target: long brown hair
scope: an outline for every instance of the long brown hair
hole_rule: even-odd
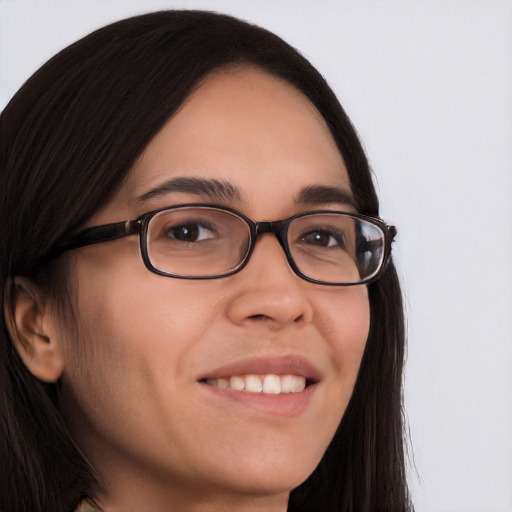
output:
[[[163,11],[126,19],[98,30],[60,52],[33,75],[9,103],[0,117],[0,287],[5,290],[9,276],[26,276],[58,296],[65,294],[66,282],[55,263],[46,263],[53,246],[64,236],[76,230],[115,193],[146,146],[203,79],[214,70],[241,64],[261,68],[289,82],[306,95],[325,119],[346,165],[359,212],[378,215],[378,204],[367,159],[351,123],[326,81],[302,55],[271,32],[228,16],[200,11]],[[404,512],[411,509],[405,475],[402,405],[402,376],[405,338],[401,291],[392,263],[383,277],[369,286],[371,314],[370,333],[353,396],[332,443],[314,473],[290,495],[289,511]],[[66,512],[74,508],[81,496],[95,492],[96,479],[68,433],[59,406],[58,384],[44,384],[31,375],[16,352],[2,316],[0,323],[2,437],[0,511]]]

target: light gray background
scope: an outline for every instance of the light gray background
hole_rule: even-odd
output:
[[[382,204],[382,216],[398,226],[399,232],[395,253],[405,291],[409,330],[409,350],[406,377],[406,403],[416,468],[411,465],[409,477],[417,512],[512,512],[512,225],[512,2],[508,0],[431,1],[195,0],[0,0],[0,109],[29,75],[55,52],[96,27],[129,15],[164,8],[204,8],[233,14],[270,28],[302,51],[329,80],[359,131],[375,171]]]

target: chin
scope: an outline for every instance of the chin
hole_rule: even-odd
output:
[[[241,466],[238,464],[223,474],[221,485],[231,487],[244,494],[261,495],[275,495],[290,492],[304,482],[314,471],[320,460],[297,460],[297,457],[283,457],[276,460],[275,454],[260,453],[258,457],[248,457]]]

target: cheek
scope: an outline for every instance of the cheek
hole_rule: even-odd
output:
[[[148,366],[155,369],[164,364],[168,373],[179,371],[182,359],[189,348],[202,337],[218,314],[215,303],[209,294],[195,292],[195,287],[188,282],[167,279],[151,274],[144,269],[144,276],[135,283],[127,280],[114,282],[101,282],[100,286],[83,285],[78,300],[81,345],[85,343],[93,353],[96,364],[102,360],[106,362],[109,371],[127,369],[126,365]]]
[[[343,402],[347,401],[353,389],[366,344],[370,326],[370,310],[368,294],[366,286],[355,286],[341,289],[334,293],[330,300],[326,300],[318,309],[319,324],[322,328],[322,333],[329,345],[332,360],[336,368],[335,375],[343,382],[341,388],[344,394]]]
[[[333,355],[333,360],[346,371],[358,370],[367,340],[370,327],[370,305],[366,286],[351,286],[343,289],[333,298],[322,305],[319,309],[320,324],[322,327],[324,338],[329,341]]]
[[[70,365],[63,378],[64,401],[67,419],[74,434],[85,451],[92,453],[101,453],[112,447],[144,458],[150,453],[153,460],[160,460],[163,446],[172,445],[168,453],[180,453],[181,447],[172,440],[184,438],[180,429],[181,419],[189,407],[185,394],[191,370],[191,353],[200,349],[201,342],[219,315],[210,293],[199,293],[199,288],[185,281],[171,280],[152,275],[146,269],[136,284],[111,276],[100,281],[86,280],[81,287],[77,298],[78,344],[83,348],[77,351],[75,346],[70,347],[68,354]],[[149,434],[144,439],[140,439],[141,428]]]
[[[115,402],[117,407],[130,408],[130,402],[126,397],[139,395],[145,389],[157,389],[156,380],[161,379],[157,386],[182,379],[187,370],[187,360],[190,349],[200,340],[218,315],[215,302],[209,299],[210,295],[189,282],[168,279],[149,273],[145,267],[138,269],[136,264],[124,269],[122,258],[114,272],[95,274],[92,266],[79,268],[76,282],[80,283],[76,296],[76,316],[78,323],[77,339],[67,344],[66,357],[68,362],[67,381],[75,395],[80,395],[80,402],[99,412],[101,408],[109,408],[108,400]]]
[[[205,323],[199,322],[198,318],[210,316],[215,305],[201,291],[195,282],[166,278],[150,273],[145,267],[140,256],[138,246],[132,242],[131,247],[127,243],[117,251],[110,251],[111,247],[105,247],[103,251],[97,250],[87,258],[82,258],[82,263],[77,269],[77,282],[81,284],[77,292],[78,315],[86,331],[94,333],[103,338],[106,346],[122,350],[132,345],[129,350],[146,349],[160,341],[166,346],[190,337],[199,332]]]

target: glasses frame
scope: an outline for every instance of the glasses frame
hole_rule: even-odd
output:
[[[328,210],[314,210],[301,213],[279,221],[264,221],[256,222],[237,210],[228,207],[205,203],[187,203],[161,208],[147,212],[132,220],[106,224],[87,228],[64,239],[56,247],[57,254],[67,251],[123,238],[134,235],[139,235],[139,242],[142,259],[147,269],[153,273],[164,276],[182,279],[201,280],[222,278],[235,274],[244,268],[250,259],[258,237],[266,233],[273,233],[284,251],[289,265],[297,276],[311,283],[333,286],[348,286],[368,284],[378,279],[384,272],[388,266],[391,259],[391,246],[397,231],[395,226],[389,225],[380,218],[359,213]],[[175,274],[163,271],[154,266],[149,258],[148,247],[148,227],[152,218],[160,212],[169,210],[194,207],[207,208],[229,212],[240,218],[249,226],[251,238],[249,248],[245,257],[236,268],[221,274],[202,276],[191,276]],[[380,267],[374,275],[364,280],[352,283],[335,283],[314,279],[302,273],[295,263],[287,239],[288,228],[291,222],[298,218],[316,214],[336,214],[345,215],[364,220],[379,227],[384,234],[384,253]]]

